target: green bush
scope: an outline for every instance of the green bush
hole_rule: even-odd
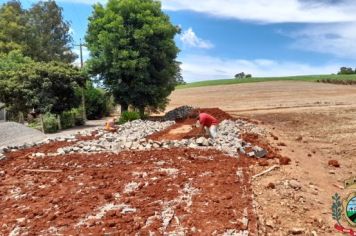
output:
[[[75,126],[75,119],[74,114],[70,111],[65,111],[64,113],[63,111],[60,117],[61,123],[61,128],[63,129],[67,129]]]
[[[76,109],[72,109],[73,117],[74,115],[75,126],[81,126],[85,124],[85,120],[83,118],[83,109],[81,108],[74,108]]]
[[[28,122],[28,127],[42,131],[42,127],[41,124],[40,119],[36,118],[38,119],[33,119],[29,124]]]
[[[127,122],[135,120],[140,119],[140,116],[138,112],[131,111],[128,111],[121,113],[121,116],[118,122],[119,124],[123,124]]]
[[[58,121],[55,115],[48,113],[46,113],[43,117],[43,121],[44,129],[45,133],[54,133],[58,131]]]
[[[90,81],[87,84],[84,94],[85,94],[86,115],[88,119],[99,119],[109,114],[114,106],[114,102],[111,96],[104,91],[104,90],[99,88],[95,88]],[[79,90],[78,93],[80,92]]]

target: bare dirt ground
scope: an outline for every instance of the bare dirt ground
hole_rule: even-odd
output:
[[[331,196],[337,192],[344,195],[343,180],[355,175],[356,127],[356,87],[350,86],[295,82],[270,82],[255,84],[195,88],[175,91],[169,109],[183,105],[192,105],[200,107],[219,107],[230,113],[228,114],[218,109],[202,109],[222,119],[231,119],[230,115],[248,120],[267,130],[265,137],[249,133],[243,133],[241,139],[269,150],[267,157],[257,161],[241,153],[239,158],[231,157],[213,149],[193,149],[185,148],[155,149],[148,151],[124,151],[116,153],[74,154],[40,157],[33,157],[34,152],[47,153],[72,144],[67,142],[50,143],[37,147],[6,153],[6,159],[0,162],[0,235],[235,235],[337,235],[331,215]],[[191,126],[196,121],[187,119],[151,136],[152,139],[179,139],[197,135],[197,130]],[[275,166],[279,167],[265,175],[258,177],[253,175]],[[340,168],[328,166],[330,159],[340,163]],[[95,134],[78,139],[95,139]]]
[[[179,235],[185,234],[212,235],[221,235],[231,229],[241,229],[242,233],[247,227],[252,235],[257,233],[256,219],[253,210],[249,171],[249,159],[245,158],[236,159],[223,155],[219,152],[212,150],[172,149],[151,151],[123,152],[119,154],[76,154],[47,158],[28,159],[30,150],[26,150],[8,154],[8,161],[2,162],[3,172],[0,194],[6,197],[0,202],[2,227],[0,231],[3,235],[116,235],[160,235],[164,234]],[[30,172],[43,167],[50,172]],[[236,170],[240,170],[238,179]]]
[[[356,86],[349,86],[318,83],[290,81],[280,81],[278,82],[268,82],[254,83],[219,86],[199,87],[195,88],[175,90],[170,97],[171,101],[167,110],[186,104],[196,107],[218,107],[225,111],[249,111],[265,109],[265,110],[278,108],[301,107],[345,106],[356,105]]]
[[[337,192],[343,196],[351,191],[343,188],[344,180],[356,175],[356,86],[349,86],[300,82],[267,82],[263,83],[194,88],[175,91],[172,95],[169,109],[185,104],[189,104],[199,107],[219,107],[236,117],[243,117],[255,120],[270,133],[266,140],[274,147],[280,149],[281,154],[287,156],[292,160],[291,165],[285,166],[253,181],[252,185],[257,202],[260,225],[260,235],[267,235],[307,234],[312,235],[339,235],[334,229],[334,223],[331,213],[332,196]],[[332,167],[327,164],[331,160],[337,160],[340,164],[339,168]],[[255,166],[254,172],[260,172],[268,167]],[[274,163],[270,160],[269,166]]]

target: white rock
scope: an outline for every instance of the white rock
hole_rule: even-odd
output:
[[[42,158],[46,156],[45,155],[44,153],[35,153],[34,156],[38,158]]]
[[[63,148],[59,148],[58,150],[57,148],[57,153],[60,155],[65,155],[65,152]]]

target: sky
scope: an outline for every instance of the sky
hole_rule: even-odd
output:
[[[337,73],[341,66],[356,67],[356,0],[351,0],[160,0],[162,4],[162,9],[170,18],[173,24],[180,26],[182,30],[181,34],[176,36],[175,41],[180,50],[178,61],[182,62],[182,72],[185,82],[191,82],[205,80],[233,78],[235,74],[242,72],[258,77],[321,74]],[[71,31],[75,44],[85,37],[89,17],[92,11],[92,4],[99,2],[105,4],[106,0],[56,0],[63,9],[64,18],[71,23]],[[38,1],[30,0],[21,1],[25,8]],[[89,58],[89,53],[84,47],[84,60]],[[79,54],[79,47],[74,47],[74,51]],[[5,0],[0,0],[3,4]]]

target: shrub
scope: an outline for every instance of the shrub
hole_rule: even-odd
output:
[[[140,116],[138,112],[130,111],[126,111],[122,113],[121,112],[121,116],[118,122],[119,124],[123,124],[127,122],[135,120],[140,119]]]
[[[85,95],[86,114],[88,119],[99,119],[109,114],[114,106],[114,102],[111,96],[106,93],[103,89],[93,87],[92,83],[89,81],[87,85],[84,93]],[[79,90],[78,93],[80,92]]]
[[[28,127],[42,131],[42,128],[40,120],[37,118],[38,119],[33,119],[29,124],[28,122]]]
[[[65,111],[64,113],[63,111],[60,117],[61,125],[62,127],[60,128],[65,129],[70,128],[75,126],[75,118],[73,113],[71,112],[73,111]]]
[[[49,113],[45,113],[47,114],[43,115],[43,121],[44,129],[45,133],[54,133],[58,131],[58,121],[55,115]]]
[[[75,126],[81,126],[85,124],[85,120],[83,118],[83,109],[81,108],[74,108],[76,109],[72,109],[72,113],[74,117],[74,120]]]

